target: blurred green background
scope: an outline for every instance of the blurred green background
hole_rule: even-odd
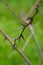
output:
[[[20,34],[21,30],[17,30],[17,28],[21,27],[20,22],[24,23],[21,21],[9,11],[9,10],[1,1],[1,0],[0,1],[0,29],[3,29],[6,33],[7,34],[10,36],[13,41],[14,41],[14,38]],[[10,44],[7,40],[4,40],[4,38],[2,34],[0,32],[0,65],[28,65],[24,60],[19,54],[16,50],[13,50],[11,45]],[[29,12],[31,8],[34,4],[36,0],[7,0],[10,5],[14,8],[16,12],[20,15],[20,13],[24,8],[25,13],[29,14],[27,13]],[[34,24],[36,24],[37,22],[41,23],[37,26],[37,29],[35,31],[36,36],[40,44],[40,46],[43,52],[43,0],[41,0],[40,11],[39,15],[38,13],[37,16],[35,16],[33,23]],[[28,59],[29,58],[33,64],[34,65],[36,65],[38,60],[39,60],[39,54],[37,48],[37,47],[33,38],[31,38],[29,43],[24,51],[24,52]],[[22,49],[22,48],[25,43],[25,41],[21,39],[20,44],[18,40],[16,44],[18,47],[18,48]],[[30,34],[30,30],[29,32],[28,28],[26,28],[23,34],[25,38],[26,40]],[[40,60],[39,65],[43,65],[43,63],[41,59]]]

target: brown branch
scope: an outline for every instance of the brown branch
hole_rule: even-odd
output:
[[[22,57],[28,64],[28,65],[32,65],[32,64],[28,58],[27,60],[27,57],[23,54],[25,53],[22,53],[20,49],[15,45],[14,44],[16,43],[12,42],[12,41],[10,37],[2,30],[0,30],[0,31],[5,38],[9,41],[13,48],[14,49],[19,53]]]

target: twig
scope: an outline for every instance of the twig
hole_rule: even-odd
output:
[[[22,48],[22,53],[24,51],[31,38],[32,36],[32,34],[30,34],[28,38],[27,38],[23,47]],[[40,23],[39,22],[35,24],[34,31]]]
[[[38,13],[38,7],[36,11],[36,12],[32,17],[28,18],[26,18],[26,21],[30,19],[30,22],[29,23],[25,25],[23,23],[23,29],[20,35],[18,35],[20,36],[16,38],[15,37],[14,42],[19,39],[19,41],[22,37],[24,39],[23,33],[26,27],[30,24],[32,24],[34,16]],[[6,1],[7,0],[2,0],[3,3],[7,6],[9,10],[21,20],[24,21],[16,12]]]
[[[13,48],[14,49],[19,53],[22,57],[28,64],[28,65],[32,65],[31,61],[28,59],[27,58],[24,54],[25,53],[22,53],[20,49],[15,45],[14,44],[16,43],[12,42],[12,41],[10,37],[2,30],[0,30],[0,31],[5,38],[9,41]]]
[[[42,51],[40,47],[39,43],[34,32],[33,27],[31,24],[28,26],[33,37],[35,41],[38,48],[39,54],[42,60],[43,60],[43,56]],[[36,4],[33,6],[36,6],[32,8],[34,8],[38,7],[37,6],[40,2],[40,0],[37,0]],[[30,22],[28,20],[26,21],[25,19],[25,23],[26,23]],[[31,14],[33,11],[32,9]]]
[[[30,25],[31,24],[32,25],[34,17],[35,17],[38,12],[39,5],[38,7],[37,5],[36,11],[32,17],[26,19],[26,21],[30,19],[30,22],[27,24],[22,24],[23,28],[23,29],[20,35],[18,36],[20,37],[15,38],[14,41],[15,42],[19,39],[20,41],[21,38],[24,39],[23,33],[26,27]]]
[[[23,21],[22,19],[14,9],[8,4],[6,0],[2,0],[2,1],[5,5],[5,6],[9,7],[8,8],[12,13],[14,15],[18,18]]]
[[[33,36],[35,41],[38,48],[39,53],[41,57],[42,58],[43,58],[41,49],[38,41],[35,34],[33,29],[31,28],[34,26],[29,25],[29,28],[32,34],[32,36]],[[21,20],[25,22],[26,23],[30,22],[28,21],[30,20],[24,20],[19,16],[17,15],[19,14],[16,14],[14,10],[12,10],[14,9],[10,7],[10,5],[5,1],[7,0],[2,0],[5,5],[9,8],[9,10]],[[36,8],[40,1],[41,0],[37,0],[35,5],[34,5],[32,9],[34,9],[30,11],[32,12],[30,13],[32,13],[35,8]],[[27,19],[27,18],[26,17],[26,19]]]
[[[36,43],[38,50],[40,56],[43,61],[43,56],[41,48],[39,44],[39,41],[38,41],[34,32],[33,27],[32,25],[29,25],[29,28],[34,39]]]

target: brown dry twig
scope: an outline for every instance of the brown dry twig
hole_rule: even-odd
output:
[[[28,65],[32,65],[31,61],[28,59],[27,58],[24,54],[25,53],[21,53],[23,52],[15,45],[14,44],[16,43],[12,42],[12,41],[10,37],[2,30],[0,30],[0,31],[5,38],[9,41],[13,48],[14,49],[19,53],[22,57],[28,64]]]

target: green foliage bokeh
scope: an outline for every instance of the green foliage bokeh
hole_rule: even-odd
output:
[[[6,32],[5,33],[9,35],[12,40],[13,41],[14,41],[14,37],[18,36],[20,34],[21,30],[18,30],[16,29],[22,26],[19,24],[20,22],[24,23],[21,21],[9,11],[9,10],[0,0],[0,29],[2,29]],[[2,34],[0,32],[0,65],[28,65],[19,54],[16,50],[13,50],[11,45],[10,44],[7,40],[4,40],[4,38]],[[14,8],[16,12],[20,15],[20,12],[23,8],[27,14],[29,12],[31,8],[34,4],[36,0],[7,0],[10,5]],[[38,25],[35,33],[38,40],[39,40],[42,51],[43,51],[43,0],[41,0],[41,4],[42,4],[40,7],[40,13],[38,14],[37,15],[34,19],[33,24],[36,24],[38,21],[40,23],[39,26]],[[37,65],[36,64],[39,58],[39,54],[37,48],[37,47],[33,38],[31,38],[29,43],[24,51],[24,52],[27,57],[28,58],[32,61],[33,65]],[[24,34],[25,39],[27,39],[27,38],[30,34],[30,32],[27,27],[26,29],[23,34]],[[17,45],[21,50],[25,42],[22,40],[21,41],[19,45],[19,41],[17,41]],[[40,62],[39,65],[43,65],[43,63],[40,58]]]

